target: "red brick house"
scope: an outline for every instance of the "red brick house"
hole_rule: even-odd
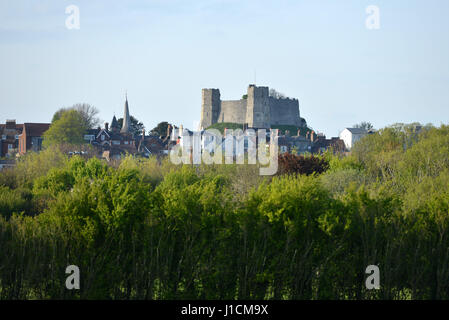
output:
[[[42,137],[45,131],[49,130],[50,124],[48,123],[24,123],[22,133],[19,137],[19,141],[18,150],[19,154],[22,155],[29,151],[40,151],[42,148],[42,143],[43,139]]]
[[[18,152],[19,141],[19,137],[22,132],[23,126],[22,124],[16,124],[16,120],[7,120],[5,124],[0,124],[0,157],[5,157],[13,155]]]

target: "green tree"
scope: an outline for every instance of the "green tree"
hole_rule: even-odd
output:
[[[84,142],[83,136],[85,132],[88,128],[81,113],[76,110],[71,109],[63,112],[58,117],[51,125],[49,129],[45,132],[43,136],[44,140],[43,143],[46,148],[51,145],[64,144],[72,144],[79,145]]]
[[[97,127],[100,123],[100,119],[97,116],[99,112],[99,110],[95,107],[89,104],[85,103],[79,103],[67,108],[62,108],[57,111],[54,115],[52,119],[52,123],[61,118],[62,114],[66,111],[70,110],[74,110],[78,111],[81,115],[83,119],[84,125],[88,128],[93,128]]]

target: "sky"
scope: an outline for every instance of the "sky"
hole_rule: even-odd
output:
[[[91,104],[100,110],[100,119],[110,123],[113,116],[122,117],[126,91],[131,115],[142,121],[147,129],[151,129],[163,120],[195,130],[200,120],[201,88],[220,88],[222,100],[238,100],[245,93],[249,84],[269,87],[299,100],[300,114],[315,131],[326,133],[328,137],[337,136],[342,129],[363,121],[370,121],[377,129],[396,123],[422,122],[438,125],[449,122],[449,1],[443,0],[152,0],[145,1],[92,0],[0,0],[0,124],[11,118],[19,122],[50,122],[53,114],[60,108],[82,102]],[[65,22],[72,15],[65,10],[70,4],[79,7],[80,29],[68,29]],[[365,22],[371,15],[365,11],[372,4],[379,9],[379,29],[368,29]]]

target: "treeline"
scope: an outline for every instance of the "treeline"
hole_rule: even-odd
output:
[[[360,299],[449,299],[449,126],[424,127],[418,132],[413,125],[395,125],[368,136],[358,143],[350,156],[342,157],[327,154],[321,157],[301,157],[296,164],[293,157],[283,158],[283,170],[277,177],[260,177],[257,167],[248,165],[176,166],[167,161],[127,158],[113,165],[97,159],[68,158],[55,148],[28,155],[13,169],[1,171],[0,179],[0,299]],[[65,268],[73,264],[79,266],[81,273],[81,290],[67,290]],[[367,265],[379,265],[381,290],[366,290],[365,285]],[[310,168],[317,167],[320,173],[309,173]]]

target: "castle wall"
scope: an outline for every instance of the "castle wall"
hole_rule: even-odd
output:
[[[285,98],[278,99],[271,97],[269,98],[270,112],[271,120],[270,118],[271,125],[292,125],[299,126],[301,125],[299,109],[299,103],[297,99],[293,99]]]
[[[249,127],[258,128],[269,128],[273,125],[292,125],[300,127],[306,125],[305,119],[300,118],[299,103],[297,99],[284,98],[278,99],[269,96],[269,87],[257,87],[254,85],[249,85],[247,92],[247,99],[235,100],[221,101],[219,89],[202,89],[201,127],[205,129],[215,123],[229,122],[242,124],[247,123]]]
[[[247,99],[240,99],[242,100],[237,100],[221,101],[221,109],[218,118],[218,122],[229,122],[243,124],[245,121],[246,117]]]
[[[201,127],[206,128],[218,121],[220,110],[221,101],[220,98],[220,93],[219,89],[202,89],[202,99],[201,122]]]

